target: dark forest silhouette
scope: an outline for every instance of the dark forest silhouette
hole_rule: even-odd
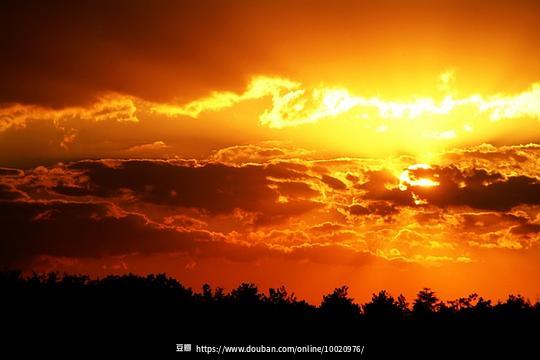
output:
[[[4,309],[23,309],[30,312],[57,311],[70,311],[77,317],[93,310],[104,309],[114,313],[133,311],[135,316],[167,314],[180,315],[185,319],[195,318],[199,321],[206,319],[226,318],[235,321],[255,317],[260,319],[275,320],[283,319],[312,321],[319,320],[356,322],[361,321],[436,320],[513,320],[540,321],[540,302],[532,303],[520,295],[511,295],[504,301],[493,302],[475,294],[450,301],[440,301],[432,289],[426,288],[419,291],[415,299],[410,304],[402,294],[396,298],[384,290],[374,295],[369,303],[357,304],[349,295],[347,286],[337,288],[331,293],[323,296],[321,303],[316,306],[299,299],[284,287],[272,288],[266,293],[261,292],[255,284],[243,283],[228,293],[221,288],[212,289],[209,285],[204,285],[200,293],[185,287],[175,279],[162,274],[143,276],[133,275],[112,275],[99,279],[93,279],[85,275],[35,274],[25,277],[18,271],[0,272],[0,287]]]

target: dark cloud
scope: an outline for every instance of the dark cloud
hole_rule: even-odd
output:
[[[367,215],[370,213],[368,209],[365,207],[361,205],[357,204],[354,204],[347,207],[348,212],[352,215],[360,216],[363,215]]]
[[[0,61],[0,73],[3,80],[0,86],[0,102],[24,102],[58,106],[87,102],[103,91],[115,91],[152,99],[171,99],[176,96],[185,97],[199,96],[212,90],[243,87],[247,73],[264,71],[264,56],[259,62],[244,62],[239,59],[259,58],[259,47],[247,37],[242,28],[229,25],[237,18],[235,9],[237,5],[214,0],[201,2],[192,0],[176,1],[109,1],[77,2],[55,0],[46,3],[39,1],[3,1],[0,10],[0,33],[4,34],[0,43],[0,51],[3,55]]]
[[[384,201],[373,201],[365,206],[358,204],[354,204],[346,207],[346,209],[350,215],[359,216],[374,215],[384,217],[388,217],[399,213],[399,209],[395,205],[390,202]]]
[[[151,223],[141,214],[123,213],[114,205],[106,203],[86,203],[55,201],[47,202],[12,201],[0,201],[0,226],[2,234],[0,244],[2,250],[0,260],[4,264],[40,255],[75,257],[99,257],[139,253],[194,251],[197,241],[211,241],[219,239],[218,236],[207,231],[195,230],[178,230],[172,227],[166,227]]]
[[[10,168],[4,168],[0,167],[0,176],[21,176],[25,173],[22,170]]]
[[[305,173],[310,169],[307,165],[299,163],[287,162],[278,162],[280,163],[269,164],[265,165],[265,169],[269,172],[269,176],[286,179],[305,179],[312,178]]]
[[[511,229],[511,233],[517,235],[527,235],[536,234],[540,233],[540,224],[532,223],[523,223]]]
[[[423,211],[415,214],[414,217],[420,224],[437,223],[444,221],[443,214],[442,212],[436,211]]]
[[[84,160],[53,168],[40,167],[28,172],[26,178],[20,176],[1,188],[4,199],[16,199],[43,187],[60,196],[77,197],[85,196],[106,199],[196,209],[207,215],[230,214],[237,209],[255,214],[253,224],[269,224],[275,221],[283,221],[320,207],[319,192],[313,185],[320,180],[334,189],[342,190],[348,188],[341,180],[327,175],[317,178],[310,175],[313,168],[303,164],[284,162],[265,164],[230,165],[213,162],[199,163],[195,161],[165,160]],[[363,181],[353,185],[351,190],[356,193],[352,202],[359,202],[346,208],[351,215],[367,215],[390,216],[398,213],[400,207],[417,207],[419,203],[444,208],[455,206],[462,206],[489,211],[506,212],[519,205],[540,205],[540,182],[535,178],[523,175],[506,176],[498,172],[479,168],[460,168],[453,166],[435,166],[430,169],[409,170],[409,176],[413,179],[435,179],[439,185],[432,187],[415,186],[407,183],[401,184],[395,175],[386,170],[366,171],[361,174]],[[21,173],[16,170],[10,169],[9,175]],[[18,181],[25,184],[15,186]]]
[[[0,201],[0,226],[2,233],[0,240],[0,266],[28,266],[36,258],[43,256],[70,258],[100,258],[133,254],[184,253],[194,257],[214,257],[243,262],[257,261],[263,258],[278,258],[296,261],[306,260],[318,263],[360,266],[371,263],[377,258],[372,254],[356,251],[336,245],[329,246],[309,245],[293,247],[288,251],[283,251],[264,244],[237,244],[234,240],[228,241],[225,235],[204,230],[197,227],[189,230],[188,226],[194,221],[182,222],[182,227],[170,226],[151,222],[142,214],[124,212],[115,205],[109,203],[52,201],[45,202],[27,201]]]
[[[78,186],[74,186],[59,184],[59,185],[52,187],[51,190],[59,194],[70,196],[81,196],[92,195],[92,192],[88,189],[84,187]]]
[[[485,233],[495,231],[504,228],[508,228],[515,225],[524,225],[528,224],[528,219],[523,217],[511,214],[492,212],[486,213],[466,213],[460,215],[461,221],[461,227],[464,231],[480,233]]]
[[[432,5],[424,1],[392,2],[378,2],[341,0],[330,3],[322,0],[301,1],[189,0],[176,1],[160,0],[73,1],[5,0],[0,3],[0,79],[0,102],[23,102],[57,106],[86,102],[103,91],[114,91],[154,100],[188,99],[207,94],[214,90],[240,90],[252,74],[303,75],[317,82],[330,79],[335,83],[354,86],[360,83],[372,93],[376,93],[381,84],[393,83],[396,88],[405,88],[412,80],[432,89],[431,77],[448,63],[454,64],[467,78],[482,70],[487,71],[484,62],[470,64],[470,56],[500,60],[504,63],[485,75],[513,76],[512,84],[519,88],[528,85],[531,73],[504,69],[527,69],[538,75],[538,68],[533,59],[537,59],[538,22],[536,17],[527,15],[539,12],[535,2],[524,1],[496,4],[474,1],[475,5],[457,6],[453,1],[445,1]],[[420,51],[424,43],[433,41],[433,33],[445,46],[445,63],[434,62],[433,54]],[[503,60],[516,43],[522,44],[521,50],[532,55],[513,59],[512,66]],[[397,52],[416,61],[396,61],[392,55]],[[468,29],[467,42],[462,41],[462,33],[443,29]],[[482,13],[482,17],[470,16],[471,6]],[[486,46],[494,36],[500,41]],[[417,46],[411,46],[411,39],[417,39]],[[508,28],[517,30],[507,37]],[[500,23],[509,24],[505,27],[493,26]],[[278,18],[280,26],[273,26]]]
[[[355,188],[366,191],[364,197],[368,199],[387,201],[397,206],[415,206],[415,197],[427,201],[428,204],[444,208],[451,206],[466,206],[477,209],[497,211],[507,211],[516,206],[523,205],[540,205],[540,182],[535,178],[523,175],[507,176],[497,172],[479,168],[469,168],[461,169],[453,165],[423,169],[409,170],[410,179],[429,179],[439,182],[438,186],[430,187],[416,186],[405,183],[406,189],[398,189],[399,180],[387,171],[369,171],[365,174],[369,180],[364,183],[355,185]]]
[[[453,167],[432,170],[432,176],[435,172],[438,176],[439,186],[432,188],[415,187],[410,190],[429,203],[440,207],[455,206],[468,206],[472,208],[499,211],[507,211],[518,205],[540,205],[540,183],[537,179],[526,176],[515,176],[505,177],[497,173],[493,173],[480,169],[471,169],[463,171]]]
[[[304,168],[291,164],[283,164],[235,166],[213,163],[194,165],[189,163],[149,160],[129,160],[127,161],[83,161],[70,164],[66,167],[78,180],[78,186],[60,184],[50,189],[60,194],[71,196],[82,196],[89,195],[101,198],[119,198],[126,197],[139,202],[196,209],[211,215],[232,213],[236,208],[257,214],[256,219],[262,223],[285,220],[290,217],[304,213],[321,205],[310,198],[316,197],[319,193],[307,184],[296,180],[308,177],[304,173],[298,172]],[[281,195],[289,197],[287,202],[279,201]]]
[[[4,184],[0,184],[0,200],[12,200],[23,199],[27,197],[28,196],[24,193],[18,190],[12,186]]]
[[[306,198],[311,198],[319,196],[320,194],[316,189],[311,188],[309,184],[303,182],[293,181],[287,182],[277,182],[276,185],[280,194],[286,196]]]
[[[324,174],[321,179],[321,180],[331,188],[335,190],[343,190],[347,189],[347,187],[345,183],[344,183],[340,180],[334,177]]]
[[[380,216],[385,217],[397,214],[399,213],[399,209],[397,209],[395,205],[385,201],[378,201],[372,203],[368,205],[368,209],[370,213],[376,215]]]
[[[349,248],[337,245],[324,245],[315,244],[307,246],[297,247],[291,253],[287,255],[288,258],[300,260],[307,260],[318,263],[327,264],[338,264],[358,267],[378,263],[385,260],[381,259],[374,255],[368,252],[356,251]],[[398,265],[401,261],[389,262]]]
[[[399,190],[398,186],[400,181],[390,172],[386,170],[379,170],[377,171],[366,171],[365,174],[367,181],[363,183],[359,183],[354,186],[356,189],[363,190],[366,192],[364,196],[366,199],[390,201],[392,204],[403,206],[410,206],[415,204],[410,193]]]

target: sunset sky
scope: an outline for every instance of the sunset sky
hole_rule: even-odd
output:
[[[517,292],[537,301],[540,296],[540,45],[540,1],[525,1],[349,1],[219,0],[167,1],[4,1],[0,5],[0,267],[88,274],[98,276],[131,272],[141,274],[163,272],[198,290],[204,282],[229,289],[243,282],[254,282],[262,289],[283,285],[314,304],[336,287],[347,284],[354,299],[364,301],[381,288],[411,298],[421,287],[432,287],[443,300],[475,292],[495,300]]]

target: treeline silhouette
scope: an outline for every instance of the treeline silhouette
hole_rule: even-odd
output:
[[[402,294],[396,297],[384,290],[372,295],[371,301],[358,305],[349,295],[347,286],[338,287],[331,293],[323,296],[320,304],[316,306],[299,299],[284,287],[270,288],[267,293],[262,293],[254,283],[244,283],[227,293],[220,287],[213,289],[206,283],[198,293],[184,286],[175,279],[163,274],[140,276],[132,274],[118,276],[114,275],[92,280],[89,276],[52,273],[23,276],[20,271],[5,271],[0,273],[0,284],[1,300],[4,312],[17,311],[36,315],[64,313],[79,319],[105,312],[114,316],[130,315],[135,317],[164,316],[174,320],[205,322],[218,320],[236,322],[246,320],[281,321],[285,319],[304,322],[325,321],[365,322],[430,320],[527,321],[540,321],[540,301],[534,303],[520,295],[511,295],[504,301],[493,302],[475,294],[449,301],[440,301],[434,291],[428,288],[421,289],[410,303]]]

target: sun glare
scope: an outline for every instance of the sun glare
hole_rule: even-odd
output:
[[[439,186],[440,184],[439,182],[430,178],[422,177],[418,178],[412,173],[416,170],[427,170],[431,169],[431,166],[427,164],[415,164],[410,166],[400,174],[399,179],[400,180],[399,189],[403,191],[407,190],[410,187],[425,187],[427,188]]]

